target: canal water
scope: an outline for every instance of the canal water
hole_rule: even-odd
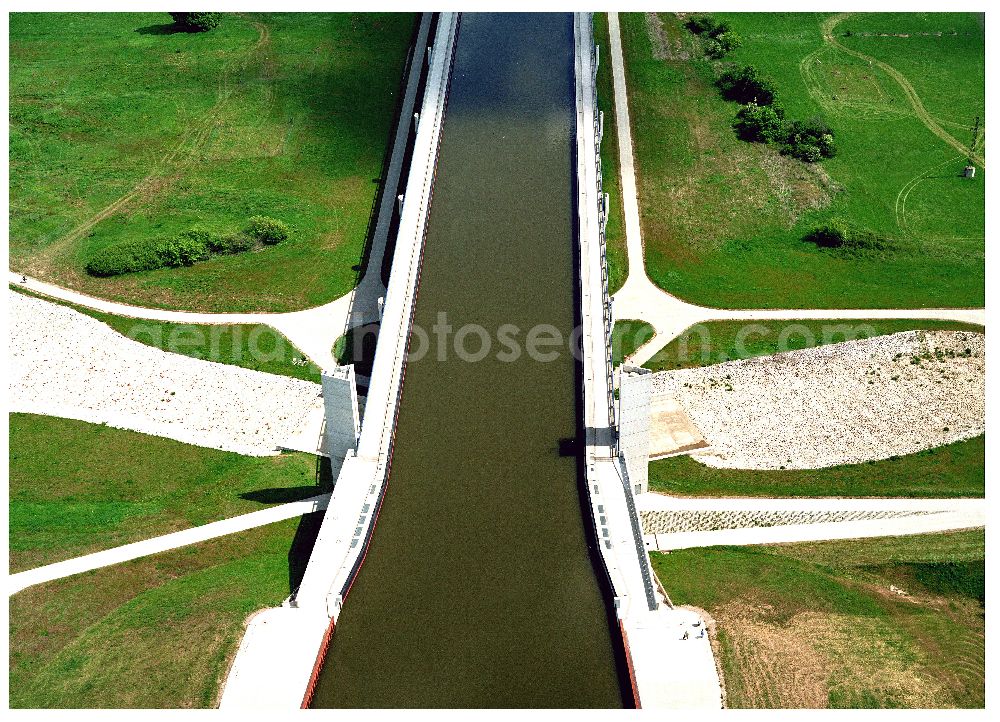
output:
[[[428,334],[427,353],[407,365],[389,484],[367,556],[343,609],[315,692],[313,707],[615,707],[624,704],[620,645],[588,546],[572,442],[578,432],[578,369],[566,343],[541,348],[543,355],[514,354],[497,340],[502,326],[524,351],[528,330],[546,324],[541,336],[568,339],[575,325],[574,238],[574,25],[570,14],[464,14],[461,21],[414,323]],[[478,324],[490,338],[490,352],[480,360],[484,333],[465,334],[463,355],[455,353],[454,338],[465,324]],[[439,345],[444,332],[442,320],[452,327],[446,343]],[[411,352],[420,351],[421,342],[413,336]]]

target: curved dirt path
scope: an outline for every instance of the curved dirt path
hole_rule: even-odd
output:
[[[821,24],[823,39],[825,43],[839,50],[876,66],[888,74],[900,85],[907,97],[917,118],[934,134],[961,153],[969,157],[977,164],[985,169],[985,160],[981,153],[972,153],[968,147],[960,142],[942,128],[924,107],[917,93],[906,77],[892,66],[876,58],[851,49],[838,42],[833,33],[835,27],[853,13],[839,13],[824,20]]]

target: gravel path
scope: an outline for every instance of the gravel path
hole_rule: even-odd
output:
[[[913,331],[699,368],[656,373],[653,379],[654,394],[671,396],[680,402],[712,447],[691,456],[713,467],[757,469],[803,469],[862,462],[906,454],[976,436],[985,432],[985,335],[971,332]]]
[[[127,339],[100,322],[63,306],[9,291],[9,324],[10,410],[74,418],[171,438],[188,443],[255,456],[272,455],[308,423],[313,410],[322,406],[319,384],[168,353]]]

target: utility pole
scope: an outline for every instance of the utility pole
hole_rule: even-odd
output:
[[[969,158],[966,166],[964,169],[964,176],[967,178],[973,178],[975,175],[975,166],[971,156],[975,153],[978,143],[980,131],[980,123],[981,117],[977,114],[974,125],[971,130],[972,138],[969,148]]]

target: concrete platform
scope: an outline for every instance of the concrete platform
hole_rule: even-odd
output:
[[[259,710],[270,709],[290,710],[299,708],[303,700],[315,660],[330,620],[322,610],[280,607],[263,610],[250,620],[225,685],[219,705],[221,709]]]
[[[706,448],[710,446],[700,431],[676,399],[666,396],[652,398],[650,405],[650,428],[649,451],[650,460]]]

